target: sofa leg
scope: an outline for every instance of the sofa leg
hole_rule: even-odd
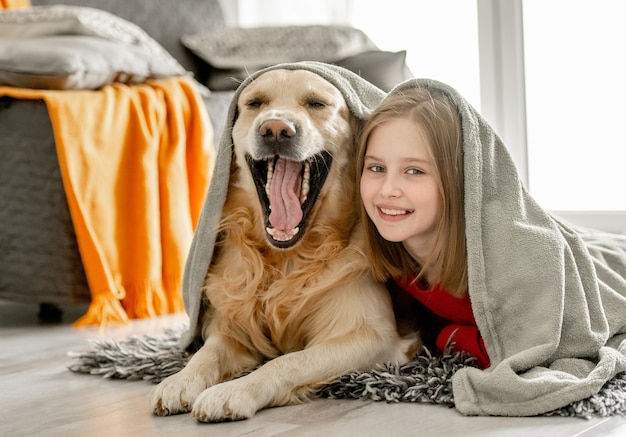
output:
[[[62,321],[63,310],[59,306],[55,304],[47,303],[40,303],[39,308],[39,313],[36,315],[41,323],[58,323]]]

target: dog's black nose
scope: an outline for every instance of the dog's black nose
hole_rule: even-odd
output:
[[[295,136],[297,132],[294,124],[287,120],[281,119],[271,119],[261,124],[259,130],[259,134],[264,137],[269,139],[270,138],[278,140],[282,139],[291,138]]]

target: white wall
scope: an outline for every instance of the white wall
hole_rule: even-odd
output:
[[[445,82],[457,88],[477,109],[481,109],[476,4],[472,0],[387,0],[381,1],[361,0],[221,0],[224,7],[229,9],[228,15],[236,17],[236,25],[243,27],[282,25],[328,24],[352,25],[364,31],[381,50],[392,51],[407,50],[407,64],[415,76],[434,78]]]
[[[346,24],[361,28],[381,49],[390,51],[407,50],[407,63],[415,76],[434,78],[448,83],[459,90],[490,122],[502,136],[513,155],[522,177],[531,186],[533,195],[541,197],[537,191],[549,183],[536,177],[529,179],[528,155],[532,148],[527,146],[526,95],[524,88],[526,84],[522,26],[522,0],[222,0],[229,23],[244,27],[299,24]],[[580,225],[621,232],[626,222],[626,211],[585,211],[590,207],[575,196],[570,211],[555,211],[568,220]],[[589,175],[586,167],[570,169],[574,176],[598,190],[597,178]],[[569,149],[568,153],[579,153],[584,158],[589,144],[577,145],[578,135],[574,140],[565,142]],[[566,93],[573,108],[586,105],[576,99],[585,93]],[[623,173],[620,169],[624,154],[612,161],[618,168],[611,173],[623,179]],[[551,171],[538,171],[557,181],[557,191],[569,188],[558,178],[554,178]],[[618,194],[622,184],[607,184],[612,193]],[[618,59],[617,55],[607,54],[604,48],[604,60]],[[588,28],[589,21],[583,17],[581,28]],[[593,0],[579,0],[575,3],[595,4]],[[555,206],[546,201],[545,208],[554,211]],[[550,159],[542,159],[550,167],[554,162]],[[614,202],[604,208],[611,210],[616,208]],[[544,2],[529,2],[529,5],[544,5]],[[604,80],[607,75],[603,72],[596,77]],[[576,196],[581,189],[569,190]],[[601,83],[593,80],[591,84],[601,87]],[[542,94],[551,96],[552,88]],[[611,0],[613,4],[620,4],[621,0]],[[570,7],[569,0],[562,0],[564,4]],[[552,32],[552,36],[556,38],[561,34]],[[596,147],[591,147],[592,153],[597,153]],[[534,160],[532,165],[541,170]]]
[[[238,25],[242,27],[250,27],[280,25],[334,24],[349,24],[353,0],[237,0],[237,13]]]

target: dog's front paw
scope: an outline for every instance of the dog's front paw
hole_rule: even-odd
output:
[[[264,406],[263,394],[256,390],[254,385],[246,384],[243,377],[241,379],[225,382],[209,388],[200,394],[193,405],[192,414],[198,421],[205,422],[218,422],[239,420],[251,418],[258,410]]]
[[[207,384],[204,378],[196,375],[183,371],[170,376],[157,385],[152,391],[150,397],[150,407],[152,412],[157,415],[162,416],[170,415],[180,413],[185,413],[190,411],[194,402],[200,393],[207,388]]]

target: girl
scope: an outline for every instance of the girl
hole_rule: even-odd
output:
[[[467,289],[467,265],[464,230],[462,138],[459,117],[453,105],[442,92],[416,88],[389,96],[377,110],[365,128],[357,168],[362,169],[360,184],[362,204],[369,219],[366,223],[366,239],[374,275],[380,281],[390,278],[443,321],[434,334],[436,346],[442,351],[450,344],[454,345],[453,350],[462,350],[475,356],[480,368],[489,366],[489,358],[475,322]]]
[[[475,415],[533,415],[545,413],[596,394],[606,382],[626,371],[626,237],[571,226],[541,208],[524,189],[510,155],[499,137],[474,108],[450,86],[432,80],[412,79],[397,86],[379,105],[364,126],[359,147],[357,166],[366,232],[366,251],[371,261],[373,274],[380,281],[392,281],[425,307],[438,322],[422,319],[423,324],[435,332],[434,339],[439,350],[452,342],[456,349],[474,354],[481,369],[467,367],[457,371],[453,378],[454,404],[461,413]]]

